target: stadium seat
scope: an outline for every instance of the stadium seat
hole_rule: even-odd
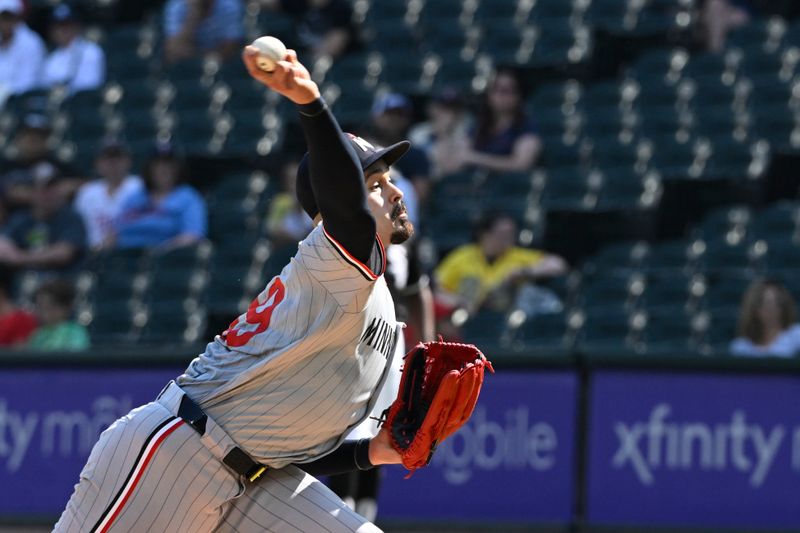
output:
[[[91,307],[92,319],[88,326],[89,334],[93,345],[99,346],[136,341],[136,328],[134,324],[134,313],[126,302],[113,300],[95,302]]]
[[[704,308],[708,309],[713,315],[720,314],[732,309],[738,309],[747,288],[754,278],[746,275],[720,275],[712,276],[703,302]]]
[[[687,271],[693,269],[695,261],[689,241],[680,240],[657,243],[652,246],[642,265],[643,269],[651,273],[666,273],[680,271]]]
[[[688,53],[682,49],[677,48],[675,49],[657,49],[646,52],[636,59],[630,69],[629,75],[643,85],[656,82],[661,82],[676,83],[680,78],[689,58]]]
[[[753,233],[755,238],[769,238],[783,236],[789,237],[793,236],[798,229],[798,222],[800,219],[800,209],[796,203],[784,201],[773,205],[761,211],[754,217],[753,224]]]
[[[560,135],[543,137],[540,164],[546,168],[550,168],[562,166],[571,166],[575,165],[580,166],[586,163],[587,156],[582,144],[578,142],[565,142]]]
[[[588,192],[587,177],[586,173],[577,167],[562,167],[564,168],[551,169],[548,173],[548,177],[540,201],[543,208],[550,210],[585,210],[584,198]]]
[[[617,355],[630,353],[635,350],[638,338],[638,332],[631,325],[631,318],[627,313],[611,309],[596,308],[591,314],[587,314],[583,325],[579,332],[577,339],[577,348],[590,356],[595,355],[612,354]]]
[[[632,242],[621,242],[610,244],[604,247],[596,254],[587,260],[584,264],[583,271],[592,275],[602,276],[618,274],[637,270],[641,268],[650,250],[650,246],[646,242],[640,241],[634,241]]]
[[[676,356],[682,356],[693,355],[696,350],[696,345],[690,319],[684,315],[671,313],[667,310],[659,313],[648,313],[647,325],[644,331],[645,353],[649,355]]]
[[[147,344],[157,343],[162,344],[180,344],[194,342],[198,340],[205,324],[205,310],[201,307],[195,307],[190,301],[170,300],[159,300],[150,303],[147,309],[147,321],[142,330],[139,342]]]
[[[779,47],[786,32],[786,25],[782,18],[778,17],[767,19],[762,19],[756,18],[745,24],[731,30],[726,37],[726,46],[730,48],[737,48],[748,49],[757,48],[774,51]]]
[[[710,240],[726,237],[730,233],[734,233],[742,239],[748,232],[749,226],[754,216],[747,205],[740,205],[738,206],[728,206],[716,209],[707,214],[701,222],[695,229],[695,237]]]
[[[470,343],[480,346],[492,346],[497,347],[504,343],[504,337],[507,327],[507,318],[505,312],[482,309],[475,313],[463,324],[462,328],[464,342]]]
[[[751,272],[759,267],[759,257],[754,253],[752,245],[748,242],[744,241],[732,244],[725,241],[723,237],[719,239],[705,241],[705,251],[699,259],[699,267],[708,273],[724,273],[744,275],[746,273]]]
[[[696,307],[697,299],[691,292],[692,284],[696,282],[691,276],[682,273],[666,275],[651,275],[648,279],[641,302],[641,306],[647,309],[649,313],[665,313],[672,312],[682,316],[691,308]]]
[[[572,340],[567,325],[567,319],[565,313],[557,313],[553,314],[539,314],[527,318],[519,326],[514,329],[514,334],[510,343],[510,347],[528,353],[540,354],[544,352],[560,350],[565,350],[571,348]]]

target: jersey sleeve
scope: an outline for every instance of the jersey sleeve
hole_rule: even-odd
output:
[[[377,280],[385,269],[385,249],[376,235],[376,242],[368,264],[363,263],[351,255],[347,249],[325,230],[321,223],[300,244],[296,258],[300,265],[334,297],[340,305],[345,306],[349,304],[360,290],[369,286]]]

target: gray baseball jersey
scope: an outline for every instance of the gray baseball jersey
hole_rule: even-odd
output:
[[[249,310],[238,318],[225,333],[209,344],[204,354],[195,359],[177,382],[254,459],[276,468],[313,459],[337,447],[348,430],[363,420],[369,413],[393,352],[398,330],[391,296],[384,279],[350,256],[319,224],[300,245],[297,254],[252,303]],[[379,245],[381,269],[385,268],[384,249]]]
[[[126,531],[378,531],[312,477],[289,464],[312,460],[335,449],[352,429],[368,415],[390,367],[399,331],[391,295],[381,274],[386,267],[384,247],[378,240],[369,266],[359,263],[319,224],[300,245],[296,255],[251,304],[249,310],[234,321],[155,402],[131,412],[108,429],[95,447],[55,531]],[[256,460],[271,467],[256,483],[243,486],[220,460],[236,444]],[[176,415],[178,403],[184,392],[201,405],[210,418],[202,439]]]

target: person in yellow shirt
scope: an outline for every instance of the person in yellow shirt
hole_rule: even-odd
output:
[[[564,259],[557,255],[538,250],[523,248],[516,245],[517,224],[510,215],[499,213],[486,213],[476,226],[475,243],[460,246],[447,255],[435,270],[438,290],[437,299],[441,305],[452,308],[464,308],[472,312],[485,305],[495,308],[504,308],[510,305],[516,290],[526,282],[545,279],[565,274],[568,268]]]

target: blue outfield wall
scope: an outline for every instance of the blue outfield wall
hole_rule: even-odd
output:
[[[380,502],[382,520],[410,522],[607,527],[719,528],[773,531],[800,530],[800,366],[797,362],[664,360],[658,362],[629,359],[589,360],[579,357],[520,359],[495,357],[497,374],[488,375],[476,412],[463,429],[439,446],[431,465],[406,480],[404,468],[385,468]],[[173,351],[161,355],[149,352],[145,361],[133,355],[84,354],[67,365],[70,355],[0,354],[0,521],[39,519],[50,522],[59,514],[100,431],[132,408],[152,400],[169,380],[179,373],[191,356],[181,357]]]

